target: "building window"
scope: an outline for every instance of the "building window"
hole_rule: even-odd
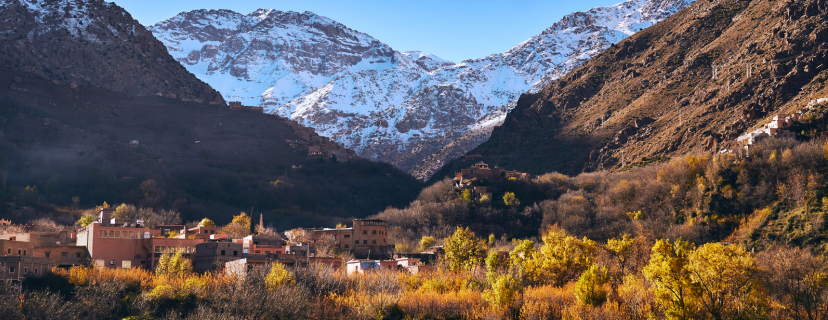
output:
[[[134,237],[134,231],[123,231],[123,238],[127,238],[130,239]]]
[[[367,240],[363,240],[363,244],[367,244]]]
[[[349,245],[346,244],[344,247],[347,249],[349,248]]]
[[[12,252],[12,249],[10,248],[8,248],[8,252],[7,252],[10,256]]]
[[[372,230],[372,234],[377,234],[377,230]]]
[[[363,234],[367,234],[367,230],[363,230]]]
[[[34,270],[34,274],[38,274],[38,268],[35,268]]]
[[[359,240],[355,240],[355,244],[359,244]]]
[[[376,244],[376,240],[372,240],[372,243],[375,244]]]
[[[81,253],[80,252],[76,252],[76,258],[80,259],[81,257]]]
[[[110,238],[120,238],[121,232],[120,230],[111,230],[109,234]]]
[[[258,254],[262,252],[260,250],[256,250],[255,253]]]
[[[19,256],[22,255],[22,250],[20,249],[19,248],[17,253]]]
[[[61,252],[61,256],[63,257],[67,257],[68,256],[68,252]]]
[[[27,250],[23,250],[23,256],[27,256]]]
[[[127,269],[131,268],[131,261],[127,260],[123,260],[125,261],[122,261],[122,268]]]
[[[28,268],[26,267],[24,267],[24,272],[22,273],[27,274],[28,274]]]
[[[99,230],[99,238],[106,238],[108,233],[107,230]]]
[[[238,252],[237,251],[233,251],[233,256],[237,256],[238,254],[237,255]]]
[[[225,250],[221,250],[221,255],[225,255]]]
[[[345,238],[350,238],[350,235],[349,234],[345,234],[344,237]]]
[[[245,253],[245,254],[250,252],[247,250],[249,249],[243,249],[243,253]]]
[[[48,258],[50,257],[50,253],[52,252],[48,251],[45,251],[47,252],[43,252],[45,253],[45,257]]]
[[[15,267],[9,267],[9,273],[14,273],[15,271]]]

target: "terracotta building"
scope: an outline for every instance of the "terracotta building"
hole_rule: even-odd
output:
[[[384,254],[389,252],[393,247],[389,245],[387,234],[387,224],[384,220],[368,219],[354,219],[352,228],[343,228],[333,229],[329,228],[317,229],[312,230],[314,239],[317,239],[325,235],[332,236],[337,240],[338,248],[344,252],[351,252],[358,256],[365,256],[369,254]]]

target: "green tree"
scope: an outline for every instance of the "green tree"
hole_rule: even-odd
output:
[[[428,236],[423,236],[420,241],[420,251],[424,251],[436,245],[437,241],[434,237]]]
[[[577,300],[582,303],[597,306],[602,304],[606,301],[607,291],[603,289],[603,285],[609,281],[606,268],[593,264],[585,271],[581,274],[576,284],[575,291],[575,295]]]
[[[504,204],[508,206],[519,206],[520,202],[517,198],[513,192],[506,192],[503,197]]]
[[[469,270],[481,264],[486,254],[485,243],[481,240],[471,231],[467,228],[457,227],[455,233],[444,240],[445,259],[448,265],[448,269],[454,271],[463,270]]]
[[[653,247],[649,263],[643,270],[645,277],[653,284],[652,289],[654,291],[656,300],[665,310],[665,316],[669,319],[694,319],[697,309],[695,303],[698,291],[697,286],[692,281],[688,267],[689,256],[695,248],[689,242],[678,239],[674,244],[670,244],[669,240],[658,240]]]

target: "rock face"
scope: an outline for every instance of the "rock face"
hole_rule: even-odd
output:
[[[151,27],[151,31],[168,47],[169,52],[189,70],[224,94],[228,99],[265,107],[268,112],[288,117],[310,127],[367,158],[389,162],[422,178],[427,178],[446,161],[463,154],[486,139],[493,128],[501,123],[522,93],[535,92],[579,66],[614,43],[671,15],[689,4],[690,0],[630,0],[611,7],[601,7],[568,15],[548,29],[504,53],[454,64],[429,54],[415,51],[400,53],[371,37],[309,12],[301,13],[259,9],[248,16],[225,10],[214,11],[200,10],[185,12]]]
[[[483,161],[537,174],[554,171],[575,174],[584,171],[612,169],[646,158],[677,156],[695,152],[711,152],[713,147],[732,148],[738,135],[769,120],[777,113],[792,113],[805,110],[808,103],[828,96],[828,69],[828,27],[824,23],[828,6],[824,0],[787,1],[779,2],[714,0],[697,2],[654,26],[625,39],[540,91],[522,96],[501,126],[496,128],[489,139],[470,153],[483,154]],[[470,163],[461,159],[447,165],[435,177],[447,176]]]
[[[120,7],[112,3],[96,0],[91,1],[0,0],[0,56],[0,60],[13,69],[36,74],[54,81],[104,88],[129,95],[161,95],[182,99],[209,102],[223,102],[221,95],[209,86],[192,75],[168,54],[164,45]]]

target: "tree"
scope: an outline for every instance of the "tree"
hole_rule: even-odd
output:
[[[303,243],[307,243],[311,241],[311,236],[309,232],[302,228],[296,228],[289,231],[285,233],[287,237],[289,242],[294,245],[298,245]]]
[[[283,264],[279,263],[272,263],[271,268],[264,280],[266,287],[268,291],[274,291],[283,286],[293,286],[296,282],[295,276],[289,271],[285,268]]]
[[[250,235],[251,219],[245,212],[242,212],[238,215],[234,216],[231,222],[222,228],[223,231],[231,237],[236,238],[242,238]]]
[[[763,299],[764,293],[758,278],[758,271],[753,257],[740,245],[724,245],[720,243],[708,243],[695,250],[690,256],[688,267],[690,271],[690,277],[699,291],[698,300],[702,308],[714,319],[756,318],[766,313],[765,306]]]
[[[508,206],[518,206],[520,205],[520,201],[518,200],[513,192],[506,192],[503,197],[504,204]]]
[[[603,285],[609,281],[606,268],[593,264],[585,271],[581,274],[576,284],[575,291],[575,295],[577,300],[582,303],[595,306],[601,305],[606,300],[607,292],[603,289]]]
[[[118,219],[128,219],[132,216],[134,211],[136,210],[135,206],[129,205],[123,203],[117,207],[114,212],[112,217]]]
[[[769,292],[774,294],[785,307],[786,314],[793,319],[828,319],[828,264],[823,257],[815,256],[808,250],[797,248],[778,248],[762,252],[757,255],[757,263],[766,275],[765,281]]]
[[[425,251],[432,247],[436,245],[437,241],[434,237],[428,236],[423,236],[420,241],[420,251]]]
[[[322,235],[313,241],[314,245],[317,250],[317,254],[327,257],[335,257],[339,252],[339,248],[337,239],[332,235]]]
[[[526,275],[534,273],[536,264],[533,260],[537,251],[534,245],[534,242],[530,240],[522,240],[513,250],[510,254],[510,264],[512,268],[517,270],[517,274],[518,278],[525,281],[525,279],[530,278]]]
[[[665,310],[665,316],[669,319],[694,319],[696,311],[695,300],[697,296],[697,287],[692,281],[688,268],[689,256],[693,249],[693,245],[686,241],[676,240],[672,246],[668,240],[658,240],[653,247],[649,263],[643,270],[645,277],[653,284],[652,289],[656,295],[656,300]]]
[[[469,228],[457,227],[455,233],[444,240],[445,259],[448,265],[448,269],[453,271],[464,270],[469,270],[481,264],[486,253],[484,242],[478,238]]]
[[[503,308],[511,306],[514,300],[519,287],[518,283],[510,274],[500,276],[496,276],[494,281],[491,284],[491,289],[485,290],[483,293],[483,298],[492,305],[497,308]]]
[[[173,254],[166,252],[162,253],[156,266],[156,275],[163,277],[170,277],[183,278],[192,272],[192,266],[190,260],[183,257],[182,250],[178,250]]]
[[[34,206],[37,205],[39,196],[39,192],[37,186],[27,186],[24,190],[23,198],[25,203],[30,206]]]
[[[625,273],[625,269],[632,254],[635,244],[635,238],[631,238],[629,234],[623,234],[621,239],[609,239],[607,242],[606,248],[612,255],[615,259],[619,269],[619,280]]]
[[[92,214],[88,214],[83,216],[76,222],[76,224],[82,226],[80,227],[85,227],[94,222],[96,218],[96,216]]]
[[[199,222],[198,227],[215,227],[215,223],[211,220],[205,217]]]
[[[526,261],[531,267],[527,268],[530,283],[536,283],[540,284],[547,283],[556,286],[562,286],[575,279],[592,264],[591,258],[595,251],[597,246],[595,242],[586,238],[580,239],[567,234],[564,230],[552,227],[543,237],[544,245],[533,256],[533,261]]]

